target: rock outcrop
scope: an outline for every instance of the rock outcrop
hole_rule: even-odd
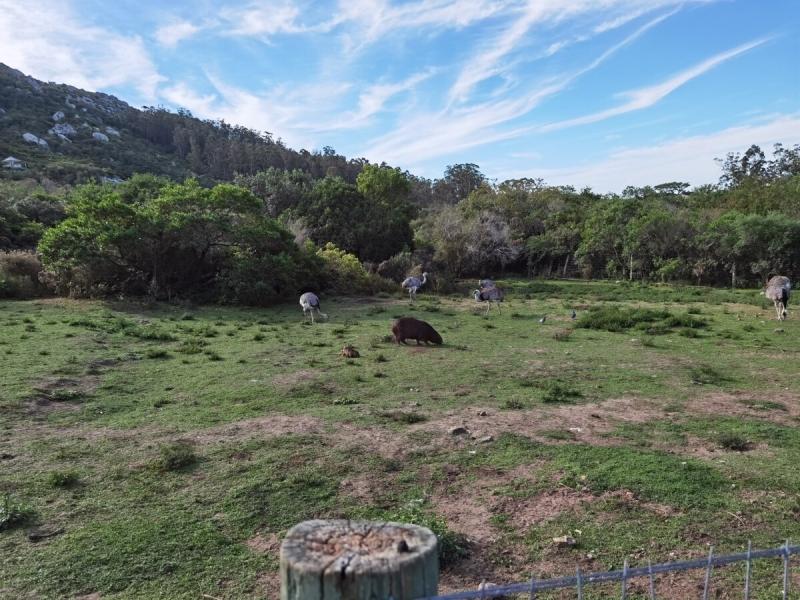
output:
[[[105,128],[105,132],[109,135],[114,135],[112,136],[120,137],[120,132],[116,129],[114,127],[106,126]]]
[[[65,115],[63,111],[56,111],[52,116],[52,120],[57,123],[65,118]]]
[[[105,143],[109,142],[109,140],[108,136],[100,132],[93,132],[92,135],[93,139],[100,142]]]
[[[60,137],[66,137],[73,136],[77,134],[77,130],[71,125],[67,123],[60,123],[53,126],[48,132],[53,135],[57,135]]]
[[[27,132],[22,134],[23,140],[27,142],[32,144],[36,144],[42,147],[47,148],[49,143],[45,140],[29,132]]]

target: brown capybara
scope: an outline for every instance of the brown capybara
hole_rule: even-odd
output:
[[[440,345],[443,343],[442,337],[430,324],[412,317],[403,317],[398,319],[393,323],[392,330],[395,340],[399,344],[405,344],[405,339],[416,339],[418,346],[422,342]]]

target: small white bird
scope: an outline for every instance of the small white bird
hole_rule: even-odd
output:
[[[314,311],[316,311],[320,316],[326,320],[329,319],[327,315],[321,312],[319,299],[313,292],[307,292],[302,294],[299,300],[299,303],[303,311],[304,315],[310,314],[312,325],[314,322]]]
[[[546,315],[539,319],[539,323],[544,324],[546,320]]]

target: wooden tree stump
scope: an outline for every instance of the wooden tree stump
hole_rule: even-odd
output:
[[[436,595],[438,587],[438,553],[436,536],[427,528],[399,523],[338,520],[311,520],[296,525],[288,533],[282,544],[280,554],[281,600],[409,600]]]

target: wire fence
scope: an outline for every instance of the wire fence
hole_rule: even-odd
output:
[[[533,575],[529,581],[424,598],[418,600],[458,600],[499,598],[506,596],[521,596],[535,600],[539,592],[571,588],[576,590],[578,600],[583,600],[584,589],[592,584],[620,582],[620,599],[624,600],[628,599],[628,581],[638,578],[647,578],[649,599],[656,600],[655,575],[699,569],[705,569],[705,573],[702,600],[708,600],[713,568],[742,562],[746,563],[743,596],[745,600],[750,600],[752,564],[754,560],[773,558],[781,558],[783,563],[783,575],[782,600],[788,600],[790,580],[790,556],[800,553],[800,546],[790,545],[788,539],[782,547],[763,550],[752,550],[749,541],[747,552],[723,555],[714,555],[712,547],[707,558],[629,568],[627,560],[621,570],[584,574],[577,568],[575,576],[538,580]]]

